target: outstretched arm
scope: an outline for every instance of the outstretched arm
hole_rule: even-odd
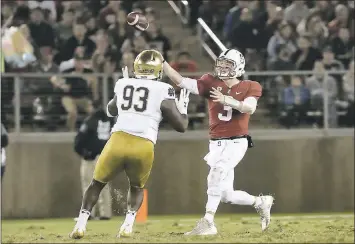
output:
[[[177,131],[180,132],[185,132],[188,126],[188,120],[187,111],[189,100],[189,94],[190,92],[185,89],[182,89],[180,93],[179,101],[177,98],[173,99],[168,99],[164,100],[161,104],[161,110],[164,118],[166,118],[171,126]]]
[[[194,94],[199,94],[198,86],[197,84],[197,80],[195,79],[187,78],[182,76],[174,69],[170,66],[168,62],[164,61],[163,66],[164,72],[173,82],[173,83],[182,88],[184,88]]]
[[[182,133],[185,132],[188,126],[188,118],[187,114],[181,114],[177,108],[174,100],[164,100],[161,104],[161,109],[163,116],[173,128],[175,130]]]

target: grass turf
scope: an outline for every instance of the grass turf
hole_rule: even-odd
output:
[[[259,220],[256,214],[252,215],[224,215],[216,217],[216,225],[220,234],[214,236],[198,237],[189,237],[183,236],[183,232],[191,230],[200,216],[150,216],[148,222],[144,224],[137,223],[134,230],[134,234],[131,238],[117,239],[116,237],[117,230],[123,219],[121,216],[108,221],[89,221],[86,234],[84,238],[80,240],[72,240],[68,238],[68,234],[72,229],[75,223],[72,219],[15,220],[2,220],[2,243],[18,243],[22,242],[31,243],[136,243],[202,243],[206,242],[211,243],[286,243],[294,242],[303,243],[354,243],[354,213],[350,214],[332,214],[322,215],[314,214],[292,215],[282,215],[274,214],[272,220],[269,230],[263,233],[261,232]]]

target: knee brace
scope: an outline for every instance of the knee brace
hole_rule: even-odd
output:
[[[210,195],[217,196],[221,196],[222,192],[221,187],[222,181],[225,176],[225,172],[223,168],[219,167],[212,167],[210,171],[208,177],[207,182],[208,180],[208,185],[207,194]]]

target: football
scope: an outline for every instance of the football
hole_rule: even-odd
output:
[[[143,14],[136,12],[132,12],[127,15],[127,23],[131,26],[132,26],[141,31],[145,31],[149,26],[149,23],[147,19]]]

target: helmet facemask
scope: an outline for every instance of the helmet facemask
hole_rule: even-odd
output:
[[[236,76],[236,71],[235,73],[236,67],[236,62],[233,60],[222,57],[218,57],[215,62],[215,75],[219,77],[221,79],[228,79],[235,78]]]
[[[234,49],[227,49],[216,59],[215,66],[215,75],[219,77],[219,78],[223,80],[227,79],[231,79],[235,78],[240,77],[245,73],[244,69],[245,65],[245,60],[242,54],[238,51]]]

